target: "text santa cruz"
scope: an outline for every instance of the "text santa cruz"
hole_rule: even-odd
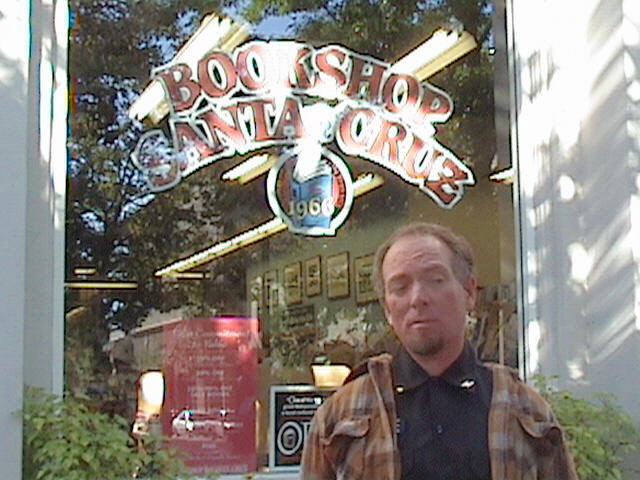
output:
[[[157,191],[172,187],[182,178],[217,160],[275,145],[325,144],[334,141],[345,154],[367,159],[388,169],[426,193],[441,207],[450,208],[462,198],[465,185],[474,185],[474,176],[468,167],[434,139],[434,123],[447,121],[453,110],[452,100],[445,92],[405,72],[395,71],[392,65],[334,44],[319,48],[297,42],[281,41],[251,41],[235,49],[233,53],[212,51],[199,61],[194,69],[185,64],[170,64],[155,70],[152,76],[163,85],[171,110],[169,125],[173,140],[172,148],[160,130],[147,131],[140,140],[133,157],[138,166],[147,172],[151,189]],[[172,149],[172,154],[157,155],[157,148]]]

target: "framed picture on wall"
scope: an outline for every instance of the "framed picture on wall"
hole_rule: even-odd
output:
[[[328,257],[327,260],[327,296],[331,299],[340,298],[349,296],[350,291],[349,286],[349,256],[348,252],[342,252],[342,253]]]
[[[299,261],[285,266],[284,271],[284,281],[285,303],[289,305],[301,303],[302,299],[301,270],[301,265]]]
[[[321,266],[321,260],[319,255],[308,259],[304,263],[304,279],[305,295],[308,297],[313,297],[322,293]]]
[[[376,295],[373,280],[373,271],[374,255],[370,254],[365,256],[357,257],[354,261],[355,291],[356,303],[361,304],[368,303],[376,300]]]

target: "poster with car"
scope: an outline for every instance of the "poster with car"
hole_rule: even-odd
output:
[[[255,440],[257,379],[258,322],[255,318],[218,317],[208,318],[185,319],[165,326],[163,332],[163,368],[166,385],[166,396],[161,417],[164,435],[168,438],[169,446],[185,453],[185,463],[194,474],[202,474],[214,471],[221,473],[233,473],[255,471],[257,466]]]
[[[316,410],[320,407],[327,397],[333,393],[334,389],[319,388],[309,385],[275,385],[270,388],[270,432],[271,436],[269,458],[269,468],[273,470],[297,470],[300,464],[302,452],[312,418]]]

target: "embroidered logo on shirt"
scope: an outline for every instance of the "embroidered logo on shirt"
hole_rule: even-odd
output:
[[[460,383],[460,387],[464,389],[470,390],[471,389],[475,386],[476,383],[475,380],[471,379],[465,379]]]

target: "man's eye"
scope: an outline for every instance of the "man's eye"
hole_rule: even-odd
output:
[[[446,280],[445,276],[439,275],[433,275],[426,278],[427,283],[433,285],[439,285],[443,284]]]
[[[407,287],[406,284],[394,284],[389,287],[389,291],[392,293],[401,293],[406,290]]]

